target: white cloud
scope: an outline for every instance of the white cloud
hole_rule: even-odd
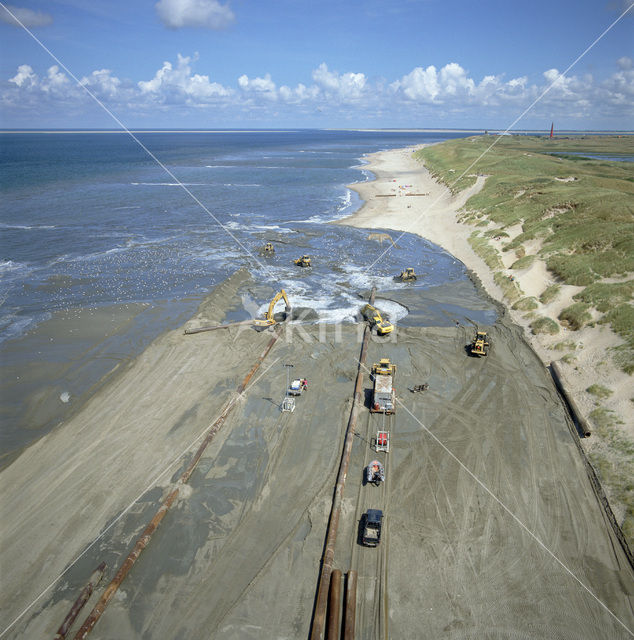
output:
[[[38,80],[37,75],[33,71],[32,67],[29,65],[19,65],[17,75],[9,79],[10,82],[18,86],[27,88],[36,85]]]
[[[151,80],[138,82],[138,86],[142,94],[150,94],[159,100],[170,103],[177,102],[186,102],[191,104],[202,103],[218,98],[229,96],[232,91],[218,83],[210,81],[207,75],[192,74],[190,63],[192,58],[178,55],[178,61],[175,69],[170,61],[164,62],[162,66]]]
[[[161,20],[169,28],[176,29],[187,27],[197,27],[213,29],[224,29],[234,22],[235,17],[228,4],[224,5],[217,0],[161,0],[154,6]]]
[[[366,83],[366,76],[362,73],[357,73],[349,72],[342,74],[330,71],[325,63],[321,63],[318,68],[312,72],[312,78],[323,91],[327,94],[336,96],[343,101],[355,101],[359,99],[363,96]]]
[[[245,74],[244,74],[238,78],[238,84],[242,91],[246,93],[258,94],[272,100],[276,100],[277,98],[276,84],[272,80],[270,74],[267,73],[263,78],[258,77],[251,79]]]
[[[0,7],[0,20],[11,25],[19,27],[23,26],[32,28],[49,25],[53,22],[52,16],[46,13],[40,11],[36,11],[26,8],[17,7],[12,5],[5,5],[5,7]]]
[[[121,83],[119,79],[111,75],[111,71],[107,69],[100,69],[92,72],[90,76],[81,78],[80,84],[89,88],[95,95],[113,98],[118,93]]]

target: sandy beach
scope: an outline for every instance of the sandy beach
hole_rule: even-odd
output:
[[[424,165],[413,157],[413,151],[421,147],[409,147],[368,155],[365,167],[375,174],[377,180],[349,185],[366,202],[361,209],[341,223],[367,228],[391,229],[415,233],[442,247],[462,261],[479,279],[489,295],[506,305],[502,290],[494,281],[492,271],[467,242],[475,227],[459,222],[461,212],[470,197],[482,188],[487,177],[478,175],[474,185],[453,197],[448,188],[434,180]],[[608,327],[599,325],[574,331],[562,327],[559,335],[533,334],[529,326],[532,318],[523,311],[516,311],[507,306],[506,311],[515,323],[524,328],[526,338],[546,366],[556,360],[564,373],[566,385],[587,420],[597,400],[585,390],[599,380],[614,393],[602,402],[621,422],[619,426],[632,440],[634,436],[631,403],[631,377],[620,370],[606,354],[608,349],[622,344],[623,340]],[[513,277],[526,296],[538,296],[555,281],[542,260],[536,259],[530,267],[519,271],[510,269],[511,264],[517,259],[513,252],[502,252],[502,246],[522,231],[518,224],[506,237],[492,238],[491,243],[498,251],[509,276]],[[559,313],[573,302],[573,296],[584,288],[561,284],[559,294],[547,305],[539,303],[538,314],[557,321]],[[553,349],[554,345],[567,340],[572,346],[574,357],[561,360],[563,353]],[[602,445],[597,438],[583,440],[583,446],[589,451]],[[527,253],[536,253],[538,248],[527,244]]]
[[[260,285],[243,269],[216,287],[186,324],[161,334],[139,355],[119,366],[85,403],[1,471],[0,565],[2,570],[0,630],[8,638],[51,638],[95,567],[106,561],[106,574],[69,636],[75,633],[186,466],[203,437],[230,401],[235,407],[203,455],[198,466],[92,632],[90,638],[165,639],[200,637],[229,639],[308,638],[327,523],[357,371],[363,324],[283,324],[279,339],[243,393],[235,392],[272,335],[245,325],[187,336],[184,330],[221,323],[244,312],[245,293],[258,300]],[[389,291],[389,299],[412,311],[389,339],[371,338],[367,363],[386,357],[397,363],[397,414],[386,418],[361,406],[342,507],[333,568],[358,571],[357,637],[419,639],[422,624],[430,637],[622,638],[634,626],[633,573],[626,554],[608,520],[570,420],[547,371],[525,339],[525,331],[466,278],[424,291],[404,287]],[[429,197],[439,199],[423,235],[459,257],[494,291],[476,257],[467,255],[466,235],[454,216],[469,194],[453,200],[411,161],[409,150],[380,154],[376,181],[358,186],[368,204],[349,222],[366,227],[394,228],[392,217],[400,215],[403,226]],[[385,532],[379,550],[358,545],[359,521],[369,507],[385,512]],[[465,317],[481,317],[495,344],[494,358],[468,358],[464,349],[474,332]],[[294,364],[293,374],[310,380],[293,413],[280,413],[288,363]],[[376,488],[363,482],[365,466],[377,456],[385,464],[386,482]],[[392,436],[390,454],[375,452],[371,445],[378,429],[388,427]],[[424,394],[407,390],[422,382],[430,386]],[[365,376],[365,397],[370,398],[372,382]],[[444,307],[457,310],[453,316],[437,310]]]

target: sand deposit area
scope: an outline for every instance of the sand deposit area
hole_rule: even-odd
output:
[[[491,330],[495,345],[489,358],[472,359],[465,352],[472,326],[400,327],[395,339],[370,341],[368,364],[388,355],[398,366],[396,386],[401,406],[390,422],[392,450],[386,457],[387,482],[379,487],[361,485],[363,466],[376,455],[368,445],[383,417],[361,409],[348,477],[334,566],[359,571],[357,637],[382,638],[461,637],[585,638],[626,637],[627,631],[501,506],[499,500],[626,625],[632,627],[632,571],[592,490],[567,417],[548,374],[521,336],[521,330],[501,320]],[[205,453],[186,490],[167,516],[94,630],[92,638],[307,638],[309,631],[320,560],[345,427],[349,415],[360,346],[360,326],[288,325],[243,397]],[[106,385],[72,419],[36,443],[0,474],[4,489],[1,556],[3,579],[2,623],[4,628],[84,550],[84,554],[6,636],[20,638],[51,637],[93,569],[102,559],[109,563],[104,588],[195,448],[191,444],[211,425],[271,336],[241,327],[188,336],[180,329],[164,335]],[[385,539],[377,549],[357,546],[358,519],[367,507],[382,508],[386,515]],[[292,414],[278,411],[287,378],[283,363],[295,363],[294,373],[309,378],[309,388]],[[198,322],[218,322],[244,278],[235,276],[207,299]],[[412,395],[406,387],[428,382],[428,392]],[[495,499],[457,462],[456,457],[494,494]],[[131,504],[131,509],[107,528]]]

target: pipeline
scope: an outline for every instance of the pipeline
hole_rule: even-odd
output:
[[[99,583],[103,577],[106,566],[106,562],[102,562],[92,573],[88,582],[74,603],[55,635],[54,640],[64,640],[70,628],[78,615],[92,594],[94,589]]]
[[[245,320],[237,322],[221,325],[206,326],[195,328],[185,329],[184,332],[185,335],[190,335],[198,333],[230,328],[235,326],[251,324],[254,322],[251,320]]]
[[[349,461],[353,443],[359,406],[363,404],[363,371],[371,329],[368,324],[365,329],[361,351],[352,407],[347,427],[343,451],[330,515],[324,552],[322,557],[321,568],[310,638],[314,640],[323,640],[329,586],[341,508],[341,505]],[[369,303],[373,305],[376,288],[372,288]]]
[[[352,570],[347,573],[344,626],[343,640],[354,640],[355,634],[356,606],[357,578],[357,572]]]
[[[563,396],[574,419],[583,437],[589,437],[591,434],[591,429],[588,421],[584,418],[571,394],[565,388],[563,375],[559,363],[553,360],[550,365],[551,373],[557,387]]]
[[[340,615],[341,609],[341,594],[342,572],[338,569],[334,569],[331,574],[329,603],[328,608],[327,631],[326,629],[327,640],[339,640],[341,623]]]
[[[97,623],[110,601],[129,572],[139,556],[150,540],[154,532],[175,501],[179,494],[179,486],[188,482],[204,451],[215,435],[224,423],[226,418],[237,402],[251,378],[260,366],[280,336],[280,327],[276,327],[275,335],[271,339],[264,350],[239,387],[235,396],[230,399],[219,417],[210,428],[205,438],[187,468],[179,478],[176,488],[171,491],[165,499],[146,528],[136,542],[133,548],[91,612],[75,636],[73,640],[84,640]]]

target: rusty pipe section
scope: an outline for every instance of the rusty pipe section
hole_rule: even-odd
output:
[[[143,550],[147,545],[156,529],[173,504],[179,494],[179,485],[167,496],[146,528],[136,542],[133,548],[108,586],[74,638],[74,640],[84,640],[96,624],[132,567]],[[228,402],[220,416],[210,428],[203,442],[200,446],[189,465],[179,479],[178,485],[187,484],[204,451],[224,422],[227,416],[236,404],[239,396],[244,390],[250,380],[270,351],[279,337],[281,331],[276,327],[275,335],[271,339],[265,349],[238,388],[237,395]]]
[[[357,571],[350,570],[347,575],[345,601],[345,610],[344,625],[343,640],[354,640],[355,634],[356,611]]]
[[[341,619],[340,613],[341,611],[341,593],[342,573],[340,569],[336,569],[331,572],[330,587],[330,591],[328,607],[328,615],[326,635],[328,640],[339,640],[340,635]]]
[[[253,324],[253,320],[247,320],[221,325],[204,326],[196,328],[185,329],[184,332],[185,335],[191,335],[203,332],[216,331],[216,330],[225,329],[233,327],[242,325]]]
[[[103,561],[92,573],[88,582],[74,603],[55,635],[54,640],[64,640],[76,618],[92,594],[94,589],[102,579],[107,564]]]
[[[344,621],[343,640],[354,640],[355,635],[356,613],[357,574],[355,570],[350,570],[346,577],[346,584],[344,608]]]
[[[352,407],[346,431],[344,446],[329,521],[325,546],[321,564],[321,569],[310,636],[311,640],[324,640],[324,632],[328,593],[329,586],[341,508],[341,504],[354,437],[359,406],[363,403],[363,372],[371,328],[366,325],[360,356]],[[374,303],[376,289],[373,288],[370,297],[370,304]]]

